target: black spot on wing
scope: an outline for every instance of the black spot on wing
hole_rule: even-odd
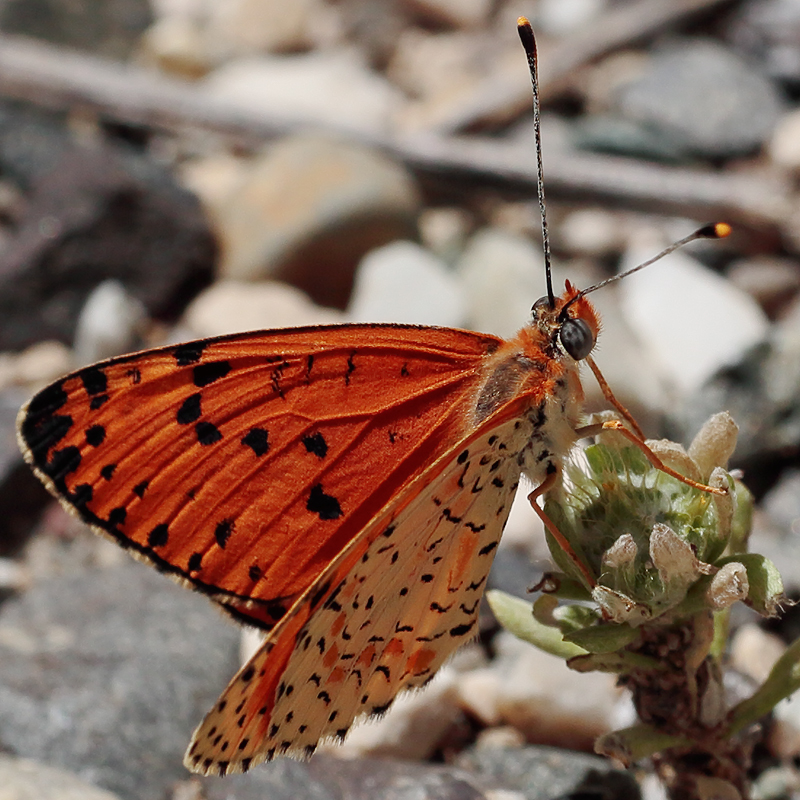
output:
[[[93,490],[91,485],[87,484],[81,484],[76,486],[69,497],[74,506],[81,511],[84,512],[87,504],[91,502],[93,495]]]
[[[206,446],[213,444],[222,439],[222,434],[216,426],[207,421],[201,421],[197,423],[195,428],[198,440],[201,445]]]
[[[449,631],[449,635],[452,637],[460,637],[464,636],[470,632],[475,625],[475,620],[470,621],[472,622],[453,627]]]
[[[262,572],[261,568],[257,565],[253,565],[248,569],[248,574],[251,581],[256,582],[261,578]]]
[[[200,364],[193,368],[193,379],[194,385],[200,388],[204,387],[227,375],[231,369],[231,364],[227,361],[219,361]]]
[[[104,441],[106,433],[105,428],[101,425],[93,425],[86,430],[85,433],[86,440],[89,445],[93,447],[99,447]]]
[[[268,431],[261,428],[252,428],[241,440],[242,444],[251,448],[255,455],[260,457],[266,454],[269,448]]]
[[[116,464],[108,464],[103,466],[100,472],[101,476],[107,481],[111,480],[117,466]]]
[[[125,522],[127,515],[127,510],[123,507],[116,507],[109,512],[108,519],[109,525],[116,526],[123,524]]]
[[[153,548],[165,546],[168,542],[169,536],[167,524],[159,524],[148,534],[148,545]]]
[[[43,471],[51,478],[61,491],[65,491],[64,480],[68,474],[77,471],[81,463],[82,459],[79,449],[74,446],[69,446],[59,450],[53,451],[50,460],[41,466]]]
[[[201,417],[201,397],[200,393],[195,393],[187,398],[178,410],[176,417],[178,424],[185,425],[195,422]]]
[[[141,499],[144,495],[149,485],[149,480],[145,480],[134,486],[132,491],[135,495]]]
[[[320,458],[324,458],[327,454],[328,450],[328,445],[322,433],[316,431],[316,433],[303,437],[302,442],[308,452]]]
[[[188,561],[188,572],[196,572],[200,570],[202,565],[202,558],[203,554],[199,552],[194,552],[190,557]]]
[[[188,366],[198,362],[202,356],[203,351],[208,344],[200,340],[183,344],[176,347],[173,353],[178,366]]]
[[[109,400],[109,396],[106,394],[95,395],[95,396],[91,398],[90,405],[90,409],[94,411],[100,408]]]
[[[22,434],[33,456],[35,463],[44,469],[48,451],[68,434],[74,423],[72,416],[63,415],[42,416],[35,420],[29,412],[22,426]]]
[[[78,376],[81,380],[86,392],[90,395],[97,395],[106,393],[108,384],[107,377],[100,367],[89,367],[78,372]]]
[[[228,540],[235,528],[235,523],[233,519],[224,519],[218,523],[215,529],[214,535],[217,543],[221,549],[225,549]]]
[[[333,496],[325,494],[321,484],[317,484],[312,487],[306,507],[308,511],[318,514],[321,520],[335,520],[342,516],[342,510],[338,500]]]

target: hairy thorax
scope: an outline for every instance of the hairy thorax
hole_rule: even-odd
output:
[[[577,439],[575,431],[581,424],[583,394],[577,362],[533,326],[529,326],[503,345],[488,361],[484,371],[485,377],[474,401],[473,424],[478,425],[493,414],[508,414],[516,416],[520,423],[514,444],[520,469],[537,487],[551,474],[560,470],[561,462]]]

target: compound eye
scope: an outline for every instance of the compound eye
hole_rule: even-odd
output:
[[[536,301],[532,307],[532,314],[534,319],[538,318],[540,312],[545,309],[551,310],[550,301],[548,296],[543,296]]]
[[[584,320],[569,318],[564,321],[561,327],[559,336],[562,344],[565,349],[570,356],[577,361],[583,360],[590,354],[595,344],[593,335],[588,325]]]

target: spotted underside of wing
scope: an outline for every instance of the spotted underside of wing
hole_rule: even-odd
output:
[[[264,332],[217,338],[117,358],[74,373],[38,393],[20,414],[20,442],[27,459],[51,491],[82,519],[147,562],[210,595],[234,616],[269,631],[323,570],[344,551],[358,532],[411,480],[463,435],[467,415],[485,359],[501,342],[494,337],[454,330],[409,326],[351,325]]]
[[[269,635],[256,654],[235,677],[196,732],[185,759],[187,767],[198,772],[220,774],[243,771],[276,755],[309,756],[322,738],[343,738],[356,718],[383,714],[399,691],[425,684],[459,645],[477,634],[478,609],[488,572],[510,508],[520,473],[519,454],[530,438],[534,424],[522,411],[526,399],[520,398],[470,436],[410,484],[378,514],[322,574]]]

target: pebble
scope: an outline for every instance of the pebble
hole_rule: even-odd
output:
[[[378,246],[401,238],[415,238],[419,199],[415,183],[403,167],[372,149],[320,135],[307,134],[281,139],[248,165],[243,165],[236,181],[223,169],[219,172],[228,191],[210,192],[204,199],[216,226],[222,247],[220,270],[223,277],[236,280],[278,279],[306,291],[318,304],[344,308],[350,295],[354,270],[363,255]]]
[[[768,154],[775,165],[795,173],[800,173],[800,110],[794,110],[783,115],[776,125],[768,145]]]
[[[669,256],[666,263],[654,265],[628,277],[619,284],[623,310],[630,326],[652,354],[654,365],[681,397],[696,391],[721,368],[736,362],[747,350],[764,341],[769,331],[769,324],[763,312],[753,299],[684,252],[676,252]],[[659,251],[653,240],[647,244],[643,241],[628,250],[621,265],[622,270],[635,266]]]
[[[800,538],[800,469],[789,469],[784,472],[779,481],[763,498],[761,508],[770,518],[776,524],[787,534]]]
[[[403,104],[403,98],[395,88],[380,75],[369,69],[353,51],[333,50],[299,55],[243,57],[227,62],[211,73],[202,82],[202,87],[213,98],[230,104],[232,111],[240,110],[251,115],[264,114],[265,120],[271,123],[278,119],[316,126],[325,126],[352,134],[380,134],[390,131],[392,118]]]
[[[180,78],[193,80],[204,76],[215,66],[203,28],[198,21],[183,14],[164,15],[155,21],[143,35],[140,50],[140,59],[143,64],[156,67],[163,72]]]
[[[333,324],[344,321],[343,313],[335,309],[317,306],[301,291],[292,286],[273,281],[250,283],[231,280],[220,280],[204,291],[189,305],[182,319],[186,338],[203,338],[245,331],[312,325]]]
[[[568,212],[561,220],[557,228],[557,240],[560,245],[574,254],[595,257],[602,257],[617,253],[625,246],[625,230],[630,222],[621,215],[601,208],[585,208]]]
[[[536,30],[552,36],[564,36],[593,23],[607,8],[607,0],[540,0],[536,7],[536,13],[534,19]]]
[[[530,321],[532,305],[542,293],[543,286],[544,264],[541,250],[524,237],[495,228],[483,228],[469,239],[456,267],[467,294],[469,326],[477,330],[508,338]]]
[[[625,117],[638,123],[663,131],[683,154],[713,158],[730,158],[754,152],[769,138],[780,116],[783,104],[776,87],[752,65],[718,42],[695,39],[673,44],[654,54],[649,69],[643,76],[620,91],[617,106]]]
[[[467,30],[440,33],[410,28],[399,34],[387,68],[387,76],[410,96],[411,100],[397,107],[394,122],[399,130],[409,135],[435,131],[444,132],[458,130],[465,122],[495,127],[515,120],[521,110],[520,98],[529,96],[529,78],[525,69],[520,69],[521,55],[517,37],[500,34],[489,35],[485,30]]]
[[[67,346],[58,341],[48,340],[30,346],[18,354],[3,354],[0,358],[0,388],[15,385],[38,387],[42,386],[69,371],[74,366],[73,353]]]
[[[757,624],[748,623],[741,626],[732,637],[730,647],[731,666],[738,671],[750,677],[759,685],[764,683],[776,661],[786,651],[786,645],[778,636],[767,632]]]
[[[292,0],[291,4],[283,0],[227,0],[223,3],[210,4],[207,27],[218,39],[217,47],[228,57],[253,53],[276,53],[301,51],[309,48],[313,43],[312,32],[316,15],[325,14],[326,5],[320,0]]]
[[[463,327],[466,320],[466,302],[463,290],[456,277],[441,260],[419,245],[409,241],[397,241],[372,251],[365,256],[357,269],[352,297],[347,312],[350,320],[362,322],[397,322],[424,325],[439,325],[451,327]]]
[[[735,286],[755,299],[768,316],[773,319],[781,316],[798,297],[800,292],[800,273],[795,260],[773,256],[762,256],[735,261],[730,264],[725,274],[727,279]]]
[[[402,0],[401,5],[427,25],[460,28],[478,27],[486,24],[494,6],[493,0]]]
[[[0,754],[0,784],[3,788],[0,792],[3,800],[120,800],[120,796],[94,786],[68,771],[37,761]]]
[[[552,747],[525,746],[504,748],[473,748],[463,753],[455,762],[461,767],[478,775],[482,785],[520,792],[526,800],[553,800],[557,798],[613,798],[617,800],[640,800],[639,789],[632,773],[615,767],[610,760],[586,753],[573,752]]]
[[[0,28],[4,33],[42,39],[53,44],[84,50],[109,58],[123,60],[128,58],[134,53],[140,36],[152,21],[152,10],[148,0],[116,0],[109,2],[86,0],[79,2],[72,0],[39,0],[34,3],[29,0],[9,0],[0,5]]]
[[[146,308],[150,316],[164,321],[174,321],[194,294],[212,281],[217,246],[197,198],[178,184],[164,165],[126,146],[99,144],[92,147],[68,147],[54,166],[35,179],[26,197],[24,212],[17,221],[13,236],[0,255],[0,349],[19,349],[46,338],[72,342],[79,313],[91,291],[105,279],[118,279]]]
[[[473,217],[467,210],[454,207],[423,208],[419,216],[419,229],[421,242],[429,250],[449,265],[454,263],[464,248],[469,233],[473,226]]]
[[[5,744],[13,753],[63,767],[128,800],[164,796],[170,784],[186,776],[181,760],[192,730],[236,669],[237,630],[204,598],[176,586],[150,568],[130,562],[117,568],[72,571],[70,575],[38,582],[22,596],[4,603],[0,609],[0,724]]]
[[[145,321],[146,313],[142,303],[130,295],[121,280],[109,279],[97,285],[88,296],[79,316],[75,332],[73,347],[74,358],[76,365],[84,365],[125,353],[133,349]]]
[[[516,728],[531,742],[539,742],[581,750],[591,750],[596,737],[612,730],[612,719],[618,696],[613,675],[598,672],[579,674],[569,669],[563,660],[543,652],[501,630],[494,639],[496,662],[492,665],[500,677],[497,695],[497,714],[503,722]]]
[[[448,730],[458,722],[462,713],[456,688],[458,678],[456,672],[449,664],[437,672],[436,678],[421,692],[405,692],[396,698],[390,710],[383,718],[361,724],[355,727],[341,746],[333,746],[322,750],[344,758],[388,757],[412,760],[423,760],[431,757],[445,738]]]
[[[800,7],[795,0],[752,0],[735,9],[726,28],[727,36],[736,47],[758,62],[766,74],[785,85],[793,93],[800,85]]]

